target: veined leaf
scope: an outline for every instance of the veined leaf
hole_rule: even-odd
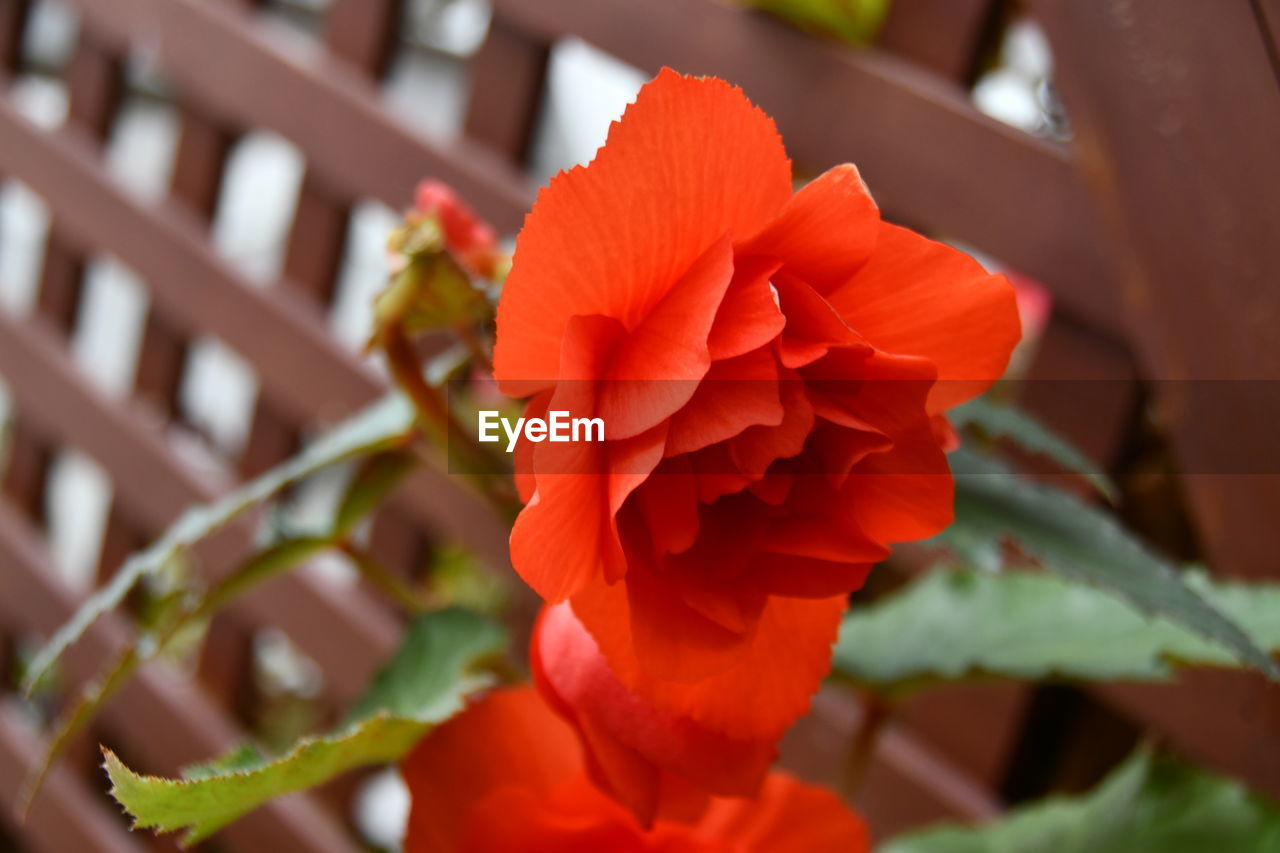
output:
[[[955,427],[975,426],[990,438],[1006,438],[1026,451],[1044,456],[1069,471],[1082,476],[1110,500],[1115,501],[1116,490],[1110,479],[1100,472],[1099,467],[1073,445],[1024,412],[1012,406],[996,403],[985,397],[979,397],[948,412],[947,417]]]
[[[1177,624],[1145,616],[1111,594],[1046,574],[1019,572],[934,571],[885,600],[852,611],[844,621],[834,655],[834,672],[880,691],[894,692],[943,679],[990,676],[1030,679],[1162,680],[1171,676],[1175,665],[1240,666],[1239,656]],[[1202,571],[1187,572],[1186,584],[1244,628],[1261,649],[1280,652],[1280,584],[1215,583]]]
[[[392,762],[406,754],[431,727],[458,712],[469,694],[491,683],[492,677],[477,670],[482,663],[501,654],[505,636],[498,624],[468,611],[452,609],[422,616],[412,624],[400,649],[375,678],[367,694],[355,705],[348,721],[333,734],[300,740],[287,754],[274,759],[261,758],[252,747],[242,747],[214,762],[186,769],[182,779],[168,779],[135,774],[110,751],[105,751],[105,767],[113,783],[112,794],[133,817],[135,828],[153,828],[160,831],[186,830],[183,843],[195,843],[276,796],[309,788],[359,766]]]
[[[348,419],[294,457],[211,503],[186,510],[150,547],[129,556],[108,584],[84,602],[68,622],[60,628],[34,658],[27,674],[26,686],[34,683],[61,654],[72,643],[102,614],[115,608],[143,576],[159,571],[166,563],[250,509],[273,497],[283,489],[331,465],[393,446],[400,442],[413,426],[413,407],[402,397],[393,393]]]
[[[1280,849],[1280,807],[1250,792],[1237,782],[1222,778],[1170,758],[1153,756],[1142,750],[1118,767],[1095,791],[1081,797],[1053,799],[1014,811],[1005,819],[985,827],[948,827],[928,830],[895,839],[878,848],[879,853],[1205,853],[1274,853]]]
[[[194,779],[170,779],[134,774],[112,751],[104,749],[104,766],[112,782],[111,793],[134,818],[134,828],[149,828],[162,832],[186,829],[183,844],[194,844],[276,796],[309,788],[357,767],[393,761],[410,749],[429,727],[426,723],[381,714],[363,721],[340,735],[301,740],[289,754],[274,762],[244,770],[206,774],[200,770]]]
[[[961,449],[950,456],[956,479],[955,522],[932,541],[970,556],[978,545],[992,552],[1007,538],[1051,572],[1107,590],[1119,596],[1143,613],[1173,621],[1233,651],[1242,660],[1276,679],[1280,670],[1240,627],[1194,591],[1171,565],[1155,555],[1123,529],[1114,518],[1062,491],[1016,475],[992,457]]]

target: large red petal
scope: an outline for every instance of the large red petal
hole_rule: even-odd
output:
[[[535,630],[530,659],[538,686],[551,703],[577,727],[593,759],[597,780],[635,812],[642,823],[650,824],[662,806],[665,815],[684,803],[663,802],[663,794],[681,789],[663,777],[673,773],[707,791],[724,795],[747,796],[754,795],[776,753],[773,741],[739,740],[655,707],[625,687],[608,666],[597,645],[566,604],[544,609]]]
[[[522,578],[548,602],[563,601],[602,572],[615,578],[624,572],[625,559],[619,542],[610,497],[608,442],[542,442],[535,445],[532,464],[537,491],[513,524],[510,543],[513,565]],[[596,383],[582,379],[596,375],[608,360],[622,330],[617,320],[597,316],[576,316],[568,323],[562,355],[562,371],[568,379],[558,385],[547,407],[553,411],[567,411],[578,416],[594,416]]]
[[[771,594],[803,598],[822,598],[848,594],[862,587],[874,564],[826,560],[763,552],[751,562],[750,571],[754,583]]]
[[[729,455],[741,471],[748,474],[764,474],[774,461],[800,454],[815,423],[814,408],[809,401],[802,381],[790,370],[780,376],[780,397],[784,412],[783,420],[777,425],[756,425],[744,431],[729,442]]]
[[[494,691],[435,729],[402,762],[400,770],[412,798],[405,845],[407,853],[454,851],[469,813],[494,791],[506,787],[527,791],[543,798],[565,780],[583,772],[579,749],[571,728],[548,709],[533,689]]]
[[[929,396],[930,413],[941,412],[979,394],[1002,374],[1020,334],[1020,325],[1013,288],[1004,276],[988,274],[976,261],[961,252],[897,226],[881,222],[878,241],[868,263],[849,282],[826,296],[852,326],[879,348],[893,353],[926,357],[937,366],[939,381]]]
[[[682,456],[665,460],[637,491],[633,509],[643,517],[643,526],[649,535],[655,556],[684,551],[691,547],[696,540],[699,529],[697,480],[693,477],[688,457]]]
[[[523,439],[522,434],[517,440],[513,454],[514,480],[520,500],[526,504],[531,501],[536,490],[536,479],[534,473],[534,450],[539,445]],[[539,418],[546,418],[550,403],[553,395],[551,391],[545,391],[530,399],[525,408],[523,415],[526,419]]]
[[[637,327],[631,330],[619,344],[608,367],[608,382],[601,387],[600,412],[610,438],[629,438],[654,427],[690,401],[700,381],[712,366],[707,340],[717,311],[733,273],[732,247],[727,235],[702,254]]]
[[[780,361],[789,368],[802,367],[822,357],[834,346],[859,346],[869,349],[830,304],[813,288],[804,282],[788,275],[778,275],[775,281],[786,323],[779,345]]]
[[[671,456],[692,452],[729,439],[756,425],[777,426],[783,422],[784,411],[780,395],[777,364],[773,354],[767,347],[731,359],[715,362],[686,405],[672,416],[665,454]]]
[[[866,536],[877,542],[887,544],[918,541],[937,534],[951,523],[954,517],[954,483],[945,455],[939,446],[929,423],[910,432],[896,436],[893,450],[868,456],[856,466],[843,485],[839,506],[848,512],[852,523]]]
[[[759,233],[739,246],[740,256],[759,254],[782,261],[784,270],[824,293],[834,290],[849,281],[867,261],[876,242],[880,214],[854,166],[843,164],[830,169],[794,194],[778,217]]]
[[[541,191],[521,233],[499,307],[494,372],[504,392],[523,397],[546,387],[557,376],[560,342],[570,316],[595,313],[616,319],[634,330],[699,256],[727,232],[738,239],[757,232],[776,216],[791,195],[790,164],[773,122],[736,88],[713,78],[690,78],[665,69],[639,92],[591,164],[562,173]]]
[[[772,341],[780,334],[785,324],[776,292],[769,280],[781,265],[780,261],[764,258],[735,258],[734,275],[717,313],[708,340],[709,349],[713,360],[733,358],[759,348]]]

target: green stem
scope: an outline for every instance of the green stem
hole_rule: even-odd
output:
[[[422,613],[427,609],[424,601],[413,589],[362,550],[357,548],[348,541],[343,541],[337,546],[351,561],[363,577],[412,615]]]
[[[491,355],[483,341],[475,332],[474,328],[465,323],[459,323],[454,328],[455,333],[465,346],[476,364],[491,377],[494,372]]]
[[[511,485],[510,470],[493,456],[452,416],[442,395],[427,383],[411,345],[400,329],[392,325],[381,330],[377,338],[384,352],[395,383],[409,396],[417,411],[424,428],[438,445],[459,454],[467,468],[473,468],[472,480],[486,497],[503,513],[519,506]]]

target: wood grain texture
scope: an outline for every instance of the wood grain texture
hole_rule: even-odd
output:
[[[1208,4],[1179,0],[1159,4],[1041,0],[1032,5],[1047,31],[1057,58],[1059,84],[1076,130],[1078,155],[1125,249],[1122,288],[1134,344],[1149,377],[1159,379],[1158,417],[1170,428],[1182,466],[1199,529],[1214,567],[1233,574],[1274,577],[1280,569],[1274,553],[1273,516],[1280,499],[1280,450],[1272,426],[1280,416],[1280,353],[1272,332],[1280,317],[1280,242],[1274,238],[1280,215],[1280,95],[1264,35],[1249,0]],[[1223,444],[1230,444],[1233,457],[1256,459],[1258,476],[1221,471]]]

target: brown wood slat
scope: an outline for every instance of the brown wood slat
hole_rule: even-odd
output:
[[[1102,684],[1093,686],[1090,692],[1164,736],[1189,758],[1244,780],[1250,788],[1280,799],[1280,751],[1274,747],[1280,742],[1280,685],[1267,682],[1263,676],[1247,672],[1203,669],[1183,671],[1174,685]]]
[[[415,182],[429,173],[452,185],[501,230],[515,231],[530,200],[522,177],[500,159],[466,147],[430,142],[381,107],[377,88],[342,61],[322,52],[282,51],[275,39],[243,12],[198,0],[71,0],[95,30],[123,45],[140,36],[155,48],[158,63],[185,95],[227,122],[271,129],[299,145],[309,166],[349,198],[371,197],[397,208],[406,204]]]
[[[64,74],[68,101],[67,123],[80,128],[99,145],[108,136],[122,96],[123,70],[118,58],[87,32],[81,32]],[[85,248],[62,230],[59,222],[54,220],[48,234],[37,288],[35,310],[69,337],[75,326],[83,295],[86,264]],[[49,466],[56,455],[53,448],[39,435],[25,426],[18,412],[10,448],[11,468],[5,474],[4,491],[25,508],[28,518],[43,519]]]
[[[301,419],[324,418],[375,399],[379,390],[370,370],[354,361],[326,336],[318,311],[291,288],[260,289],[245,284],[201,236],[201,230],[186,211],[170,203],[149,204],[121,193],[92,155],[81,134],[71,131],[44,133],[6,104],[0,104],[0,158],[6,169],[17,171],[43,196],[68,229],[86,242],[109,249],[130,264],[151,285],[156,307],[191,333],[211,331],[258,365],[268,392]]]
[[[47,318],[60,329],[69,334],[75,325],[82,299],[85,264],[84,250],[61,233],[58,224],[54,221],[47,239],[35,303],[36,311]]]
[[[965,86],[972,83],[985,30],[999,13],[1000,0],[895,0],[890,4],[888,14],[877,40],[879,47],[931,70],[950,80]]]
[[[19,404],[32,420],[55,439],[77,447],[97,460],[120,487],[117,492],[122,508],[156,535],[188,505],[213,499],[228,485],[226,478],[216,482],[196,475],[173,455],[158,434],[86,383],[39,322],[20,323],[0,311],[0,369]],[[290,573],[248,595],[242,604],[243,612],[260,625],[278,625],[323,666],[335,699],[347,701],[364,688],[370,672],[396,645],[398,630],[361,591],[335,589],[300,572]],[[252,547],[254,532],[252,523],[234,524],[211,537],[201,557],[213,578],[231,570]]]
[[[906,725],[891,725],[882,735],[856,802],[859,809],[872,825],[878,835],[887,836],[939,820],[984,821],[1000,815],[1001,805],[977,778],[942,755]],[[852,736],[862,722],[862,711],[843,688],[827,687],[815,697],[810,713],[789,730],[782,744],[781,766],[803,778],[830,786],[838,786],[845,766]]]
[[[1140,392],[1139,378],[1131,355],[1125,347],[1067,317],[1055,315],[1050,319],[1030,369],[1019,390],[1018,403],[1080,449],[1105,472],[1113,470],[1137,414]]]
[[[205,223],[211,222],[218,203],[224,167],[237,137],[235,133],[209,120],[198,111],[182,104],[180,108],[179,134],[170,181],[170,196],[183,204]],[[189,349],[190,340],[157,312],[149,310],[140,348],[134,386],[135,394],[169,419],[177,414],[177,401]],[[220,0],[249,9],[260,4],[260,0]]]
[[[130,838],[123,822],[110,812],[99,791],[84,788],[65,767],[56,769],[48,775],[43,794],[35,804],[25,824],[15,810],[23,780],[34,770],[44,749],[43,742],[27,715],[14,699],[0,699],[0,802],[5,803],[0,815],[13,833],[21,834],[31,849],[59,853],[66,851],[83,851],[87,853],[141,853],[142,848]]]
[[[1273,69],[1279,82],[1280,80],[1280,0],[1255,0],[1254,7],[1259,19],[1259,23],[1266,38],[1268,51],[1271,57]]]
[[[235,140],[235,134],[224,130],[189,108],[181,111],[179,135],[170,182],[170,196],[187,207],[196,217],[205,222],[211,221],[218,202],[222,172]],[[134,384],[135,395],[151,406],[164,417],[171,418],[177,414],[177,401],[190,343],[188,337],[156,311],[149,310],[140,348]]]
[[[385,76],[399,41],[399,32],[404,0],[333,0],[325,14],[325,42],[331,54],[344,60],[356,68],[376,79]]]
[[[284,263],[284,275],[287,280],[309,294],[318,304],[327,305],[332,301],[341,265],[351,208],[349,202],[328,188],[309,171],[303,180],[293,223],[289,234]]]
[[[167,672],[161,665],[144,666],[103,710],[101,721],[106,728],[146,764],[145,771],[173,774],[183,765],[213,757],[244,741],[245,735],[216,711],[199,689]],[[58,580],[49,556],[33,531],[0,506],[0,580],[9,594],[0,599],[0,610],[6,622],[46,636],[68,619],[78,603],[76,595]],[[223,830],[225,839],[240,849],[304,850],[319,853],[353,853],[358,847],[346,837],[346,833],[305,794],[273,801]],[[69,675],[81,680],[92,676],[100,665],[121,649],[127,632],[119,619],[111,615],[97,622],[62,661]],[[40,809],[48,792],[34,804]],[[86,849],[72,846],[60,850]]]
[[[313,169],[308,168],[302,181],[284,258],[284,279],[325,307],[332,303],[347,235],[351,208],[350,199],[328,185]],[[336,0],[325,14],[325,38],[331,52],[363,72],[380,77],[390,60],[395,46],[400,8],[399,0]],[[260,395],[251,421],[250,434],[240,468],[246,476],[253,476],[291,454],[300,443],[295,424],[265,395]]]
[[[331,420],[379,397],[384,387],[371,370],[332,340],[316,307],[290,287],[259,288],[246,285],[206,241],[185,210],[167,202],[149,203],[119,192],[74,131],[42,132],[0,99],[0,169],[20,170],[30,185],[43,196],[68,229],[88,243],[110,248],[152,285],[153,305],[189,332],[204,331],[216,334],[254,364],[266,393],[300,423]],[[402,490],[421,518],[430,520],[438,531],[471,547],[488,564],[500,570],[507,566],[505,529],[478,496],[444,474],[423,469]]]
[[[117,56],[98,42],[90,32],[81,32],[65,73],[68,104],[67,123],[80,129],[100,144],[109,134],[123,93],[123,67]],[[48,237],[37,297],[37,310],[65,332],[70,332],[74,326],[82,297],[85,262],[85,248],[68,235],[64,234],[55,218]]]
[[[350,199],[329,186],[314,170],[308,167],[302,181],[284,258],[284,278],[314,299],[318,305],[329,305],[333,298],[343,254],[351,210]],[[394,53],[400,9],[400,0],[336,0],[325,14],[325,39],[331,53],[360,70],[380,77]],[[246,446],[239,465],[243,476],[255,476],[295,452],[301,444],[295,422],[265,395],[258,396]]]
[[[1280,313],[1280,244],[1273,237],[1280,215],[1280,169],[1274,168],[1280,145],[1280,96],[1265,39],[1249,0],[1206,4],[1183,0],[1151,5],[1043,0],[1032,5],[1055,48],[1057,78],[1077,135],[1082,162],[1127,250],[1124,294],[1138,351],[1161,382],[1156,408],[1171,430],[1200,532],[1214,567],[1239,575],[1276,576],[1273,509],[1280,504],[1280,477],[1212,474],[1224,441],[1262,472],[1280,471],[1280,450],[1272,426],[1280,416],[1280,394],[1240,394],[1234,407],[1223,406],[1224,386],[1181,380],[1280,380],[1280,351],[1270,330]]]
[[[41,524],[45,523],[48,467],[52,464],[55,450],[45,437],[28,425],[19,412],[12,420],[8,439],[7,456],[4,462],[3,481],[0,485],[0,491],[31,520]]]
[[[497,15],[548,40],[576,34],[639,68],[655,71],[665,64],[686,73],[717,75],[738,84],[776,121],[791,154],[805,167],[818,169],[846,161],[855,162],[889,215],[968,242],[1049,285],[1062,306],[1114,337],[1124,337],[1109,244],[1096,222],[1094,206],[1066,150],[1052,143],[1032,137],[978,113],[965,94],[933,75],[878,50],[850,50],[824,43],[772,19],[709,0],[654,0],[641,4],[620,0],[497,0]]]
[[[98,585],[107,582],[128,556],[146,546],[147,541],[138,524],[121,509],[120,501],[113,496],[109,510],[99,553],[96,575]]]
[[[21,51],[24,32],[29,15],[30,3],[26,0],[0,0],[0,71],[12,72],[18,70],[21,62]]]
[[[218,125],[187,105],[180,105],[179,134],[170,181],[170,197],[185,206],[202,222],[211,223],[218,203],[224,168],[238,134]],[[134,386],[135,396],[150,405],[168,420],[179,415],[178,396],[187,363],[190,344],[188,337],[157,311],[149,311],[143,334]],[[251,657],[252,623],[233,612],[212,626],[201,649],[197,673],[201,683],[213,688],[223,707],[238,715],[244,712]],[[121,541],[114,555],[104,546],[103,565],[109,567],[124,556],[131,542]],[[248,8],[260,5],[258,0],[221,0]]]
[[[484,45],[469,63],[470,90],[464,128],[467,137],[485,143],[518,165],[524,165],[528,158],[544,91],[551,53],[551,40],[527,32],[510,24],[505,18],[494,16]]]
[[[319,305],[330,306],[335,293],[352,211],[351,202],[309,167],[303,179],[283,262],[285,279],[311,296]],[[335,0],[325,15],[325,39],[330,51],[373,79],[383,77],[398,45],[398,26],[403,5],[401,0]],[[240,465],[243,473],[250,475],[281,460],[301,444],[294,422],[283,415],[267,396],[260,395],[252,420],[248,444]],[[400,550],[384,550],[389,527],[399,527],[396,540],[421,540],[420,526],[400,515],[383,513],[376,525],[382,533],[374,542],[374,555],[390,567],[407,573],[412,567],[395,560],[406,555]],[[409,553],[422,550],[422,542],[406,546]]]
[[[916,695],[902,708],[901,721],[933,749],[989,789],[998,788],[1016,747],[1030,698],[1030,688],[1024,683],[1000,683],[943,685]]]

